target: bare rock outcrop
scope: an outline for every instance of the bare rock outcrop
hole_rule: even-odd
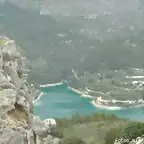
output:
[[[47,134],[47,130],[44,123],[37,117],[35,117],[34,116],[33,121],[32,127],[35,132],[36,135],[41,136],[46,135]]]
[[[25,71],[23,68],[23,64],[21,55],[17,52],[16,51],[15,44],[11,44],[15,42],[13,41],[8,40],[11,42],[8,42],[0,48],[0,144],[58,144],[60,143],[60,139],[55,136],[52,135],[51,129],[57,125],[50,125],[49,127],[48,121],[42,121],[40,118],[33,115],[33,102],[36,97],[37,97],[36,94],[38,94],[38,90],[31,86],[27,84],[25,77],[24,78]]]

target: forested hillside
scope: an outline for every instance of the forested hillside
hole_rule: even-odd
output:
[[[144,132],[143,126],[144,128],[144,123],[131,121],[129,120],[117,118],[117,117],[113,115],[97,114],[92,114],[88,116],[82,116],[76,115],[69,119],[56,119],[58,124],[58,131],[61,131],[61,136],[63,136],[62,144],[114,144],[115,140],[119,140],[120,144],[129,144],[132,139],[136,140],[136,138],[142,136]],[[133,143],[135,144],[137,142]]]
[[[8,36],[17,41],[17,44],[21,46],[29,59],[36,59],[40,56],[46,61],[46,65],[37,72],[42,74],[40,80],[36,80],[44,83],[47,82],[53,82],[58,81],[71,75],[72,68],[77,69],[79,73],[86,71],[93,72],[100,72],[101,69],[123,69],[127,67],[142,67],[144,59],[144,49],[143,47],[144,43],[143,39],[144,33],[143,29],[135,33],[131,33],[131,35],[126,37],[120,38],[113,37],[113,39],[107,39],[102,41],[99,39],[93,39],[73,31],[71,30],[78,26],[72,25],[67,24],[67,21],[57,21],[50,16],[41,16],[38,11],[26,11],[14,6],[14,5],[7,3],[0,8],[1,12],[5,13],[5,16],[1,16],[0,19],[1,24],[4,24],[4,28]],[[37,75],[37,73],[33,73],[33,75]]]
[[[143,72],[139,73],[133,71],[132,68],[144,68],[144,43],[143,39],[144,35],[144,28],[143,11],[139,11],[134,7],[134,3],[123,9],[123,11],[116,11],[116,8],[112,9],[110,14],[106,13],[97,15],[97,18],[90,16],[86,18],[86,14],[82,16],[80,11],[76,14],[71,16],[59,16],[51,13],[48,15],[40,15],[40,9],[32,9],[24,10],[8,2],[3,5],[1,5],[0,12],[1,14],[0,21],[3,31],[5,31],[6,35],[12,39],[14,39],[22,52],[30,61],[27,61],[30,68],[32,68],[29,76],[32,83],[42,84],[58,82],[64,79],[69,81],[69,85],[77,89],[87,87],[96,91],[100,91],[104,93],[112,91],[107,97],[108,98],[115,96],[119,99],[128,99],[135,99],[136,94],[138,99],[142,96],[142,89],[133,91],[137,86],[132,85],[132,81],[125,78],[128,75],[143,75]],[[98,94],[94,92],[89,94],[92,95],[97,96]],[[131,89],[128,91],[124,90],[127,88]]]

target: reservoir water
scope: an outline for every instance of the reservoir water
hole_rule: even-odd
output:
[[[34,110],[35,114],[41,117],[41,119],[52,118],[54,117],[57,118],[69,117],[76,113],[82,115],[86,115],[91,114],[96,112],[101,113],[114,114],[120,117],[128,118],[134,120],[140,121],[144,121],[144,108],[140,107],[141,108],[134,108],[122,110],[107,110],[101,109],[94,107],[91,103],[92,99],[90,98],[81,97],[80,95],[68,89],[66,85],[60,85],[62,86],[58,86],[41,88],[41,90],[44,94],[34,106]]]

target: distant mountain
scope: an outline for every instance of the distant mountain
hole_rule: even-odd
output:
[[[20,2],[11,0],[13,3],[5,2],[7,3],[0,8],[0,13],[5,13],[6,17],[0,17],[0,24],[4,25],[6,33],[9,37],[16,40],[16,41],[23,49],[28,58],[35,61],[41,57],[46,62],[45,66],[33,71],[34,74],[43,76],[37,80],[45,83],[59,81],[63,78],[68,79],[72,74],[72,68],[76,68],[80,75],[85,71],[98,72],[104,67],[106,69],[123,69],[126,67],[141,67],[143,64],[144,58],[143,60],[144,51],[143,47],[144,25],[143,13],[138,10],[138,4],[136,0],[118,1],[119,0],[99,1],[101,0],[93,1],[84,0],[82,1],[63,1],[59,2],[56,0],[44,1],[24,1]],[[22,9],[15,5],[24,4],[31,2],[32,6],[37,9]],[[41,15],[39,10],[47,10],[47,15]],[[36,8],[36,2],[40,5],[43,5],[43,8]],[[40,66],[41,60],[39,64]]]
[[[142,0],[138,0],[139,4],[139,9],[143,9],[144,7],[144,1]]]

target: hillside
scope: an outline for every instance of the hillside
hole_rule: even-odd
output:
[[[33,102],[36,98],[39,93],[33,86],[28,84],[25,66],[23,61],[24,57],[21,56],[17,51],[17,47],[15,42],[5,37],[1,37],[0,40],[0,102],[0,110],[1,108],[0,117],[0,121],[1,125],[0,130],[0,144],[55,144],[113,144],[116,138],[120,138],[132,140],[140,136],[144,133],[144,123],[136,122],[124,119],[119,118],[113,115],[99,114],[94,114],[87,116],[83,116],[75,115],[68,119],[65,118],[61,119],[47,119],[43,121],[38,117],[33,115]],[[143,138],[141,136],[140,141],[143,142]],[[132,144],[137,144],[136,142]],[[129,142],[125,143],[129,144]]]
[[[97,114],[92,114],[88,116],[82,116],[76,115],[74,116],[70,119],[56,119],[57,121],[58,127],[65,137],[63,139],[73,138],[77,138],[81,139],[87,144],[107,144],[106,140],[105,138],[108,132],[112,129],[117,129],[119,134],[118,136],[116,132],[117,137],[121,136],[121,134],[124,128],[130,121],[128,120],[117,118],[117,117],[113,115]],[[116,138],[113,134],[113,140]]]
[[[30,60],[25,60],[31,70],[29,73],[29,81],[32,83],[43,84],[59,82],[63,79],[68,81],[70,86],[81,91],[85,91],[90,95],[97,97],[101,96],[105,99],[128,100],[140,100],[143,96],[143,85],[140,84],[144,78],[134,79],[125,78],[128,76],[144,76],[143,67],[144,56],[143,39],[144,34],[143,19],[143,10],[139,11],[139,5],[135,3],[135,0],[125,4],[125,8],[123,5],[124,1],[119,2],[111,0],[108,4],[98,1],[96,2],[100,10],[94,10],[94,6],[89,5],[85,11],[80,5],[74,8],[75,1],[70,5],[72,6],[61,14],[61,10],[65,9],[60,5],[58,10],[53,13],[56,8],[56,1],[47,3],[44,9],[40,8],[34,8],[22,9],[8,2],[1,6],[0,11],[1,15],[0,19],[1,29],[1,33],[5,32],[6,35],[11,38],[16,40],[18,45],[20,46],[18,50]],[[47,11],[47,8],[52,4],[52,8]],[[86,0],[83,6],[90,3]],[[86,91],[85,87],[89,89],[94,92]],[[103,97],[109,92],[111,93],[106,97]],[[65,6],[69,6],[69,4],[65,2]],[[138,85],[134,84],[137,80]],[[101,95],[99,92],[104,93],[104,95]],[[115,7],[111,7],[113,3]],[[66,14],[70,14],[67,17]],[[119,5],[121,9],[118,8]]]
[[[2,6],[1,10],[6,16],[1,17],[1,23],[4,24],[4,28],[8,36],[16,40],[18,44],[22,47],[29,59],[39,59],[40,55],[45,61],[46,65],[37,70],[41,73],[41,77],[36,81],[42,83],[57,82],[63,78],[68,79],[72,74],[72,68],[77,70],[81,77],[85,71],[94,72],[100,72],[103,68],[107,70],[116,69],[123,69],[127,67],[134,67],[141,68],[143,65],[143,53],[144,55],[142,36],[143,38],[143,26],[142,13],[135,10],[124,11],[124,15],[127,17],[121,16],[121,21],[120,26],[116,23],[114,26],[119,30],[114,36],[112,32],[107,32],[108,29],[112,28],[113,24],[109,25],[107,23],[113,19],[119,14],[117,11],[116,15],[107,17],[105,13],[101,15],[96,19],[86,19],[78,13],[77,16],[72,16],[66,19],[58,20],[54,17],[50,15],[42,16],[39,14],[39,10],[27,11],[21,9],[11,4],[7,3],[6,5]],[[99,30],[101,35],[94,34],[90,34],[90,29],[86,26],[80,29],[80,25],[83,23],[86,24],[90,27],[96,24],[95,29]],[[118,36],[119,31],[122,31],[123,31],[123,36]],[[100,30],[104,30],[103,26],[105,23],[105,31],[103,32]],[[104,36],[107,35],[112,37],[110,38]],[[76,24],[71,23],[73,20]],[[132,13],[133,13],[133,17],[130,17]],[[128,17],[131,20],[127,21]],[[86,29],[89,29],[87,34]],[[71,18],[71,21],[68,20]],[[53,78],[53,74],[55,75]],[[37,75],[36,73],[33,74]]]
[[[88,116],[81,116],[77,115],[71,116],[73,117],[69,119],[63,118],[65,119],[56,119],[57,121],[58,127],[63,134],[62,144],[143,144],[144,140],[143,133],[144,135],[144,123],[136,122],[124,119],[121,119],[113,115],[97,114],[96,113]]]

